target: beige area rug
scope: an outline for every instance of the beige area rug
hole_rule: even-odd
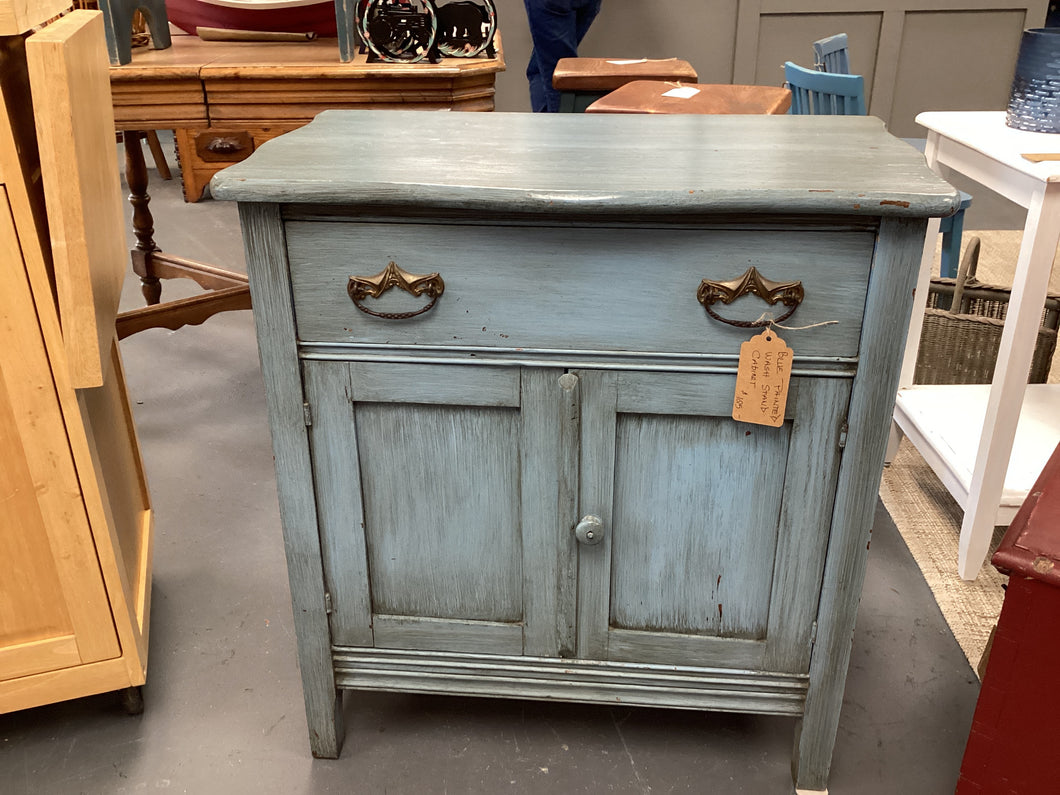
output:
[[[884,471],[880,492],[881,498],[927,581],[945,618],[974,670],[978,665],[1001,608],[1005,578],[987,562],[975,582],[962,581],[957,574],[958,541],[963,512],[911,443],[904,439],[895,458]],[[964,234],[964,244],[974,236],[980,237],[981,249],[977,277],[981,282],[1010,287],[1022,236],[1022,231],[1000,231],[969,231]],[[1049,292],[1060,294],[1060,268],[1054,267]],[[1060,354],[1058,350],[1050,374],[1050,382],[1060,382]],[[996,528],[994,546],[999,542],[1006,528]],[[936,252],[935,274],[938,270],[938,256]]]

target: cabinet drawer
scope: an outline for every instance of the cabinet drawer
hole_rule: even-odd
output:
[[[710,318],[696,299],[701,279],[732,281],[754,266],[765,278],[780,282],[801,280],[806,297],[786,326],[809,328],[785,334],[798,356],[854,357],[858,351],[862,316],[875,236],[867,229],[806,231],[741,227],[720,229],[600,227],[558,227],[361,223],[345,221],[290,220],[286,230],[297,330],[300,341],[432,346],[721,354],[736,354],[752,332]],[[428,312],[406,319],[386,319],[359,312],[346,291],[350,276],[370,277],[379,273],[391,262],[417,276],[437,272],[444,281],[444,292]],[[729,305],[716,305],[717,314],[733,319],[756,320],[769,311],[777,318],[787,309],[748,295]],[[429,299],[394,289],[377,298],[363,298],[361,304],[377,311],[400,313],[421,308]]]

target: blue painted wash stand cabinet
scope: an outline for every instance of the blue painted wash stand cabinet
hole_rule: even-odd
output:
[[[867,117],[615,116],[329,111],[213,178],[214,196],[238,201],[267,394],[312,753],[335,758],[342,744],[341,690],[378,689],[798,715],[793,768],[797,789],[825,790],[835,739],[868,540],[927,217],[948,215],[958,207],[958,193],[927,170],[921,156]],[[803,299],[780,333],[795,352],[786,412],[780,428],[731,419],[740,344],[759,332],[716,320],[696,300],[702,282],[737,280],[750,266],[773,282],[801,282]],[[753,321],[781,310],[749,294],[712,310],[727,320]]]

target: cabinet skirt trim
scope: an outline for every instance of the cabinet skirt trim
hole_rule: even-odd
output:
[[[802,715],[809,677],[803,675],[704,668],[542,658],[332,647],[336,687],[354,689],[568,701],[790,715]]]
[[[633,351],[609,352],[523,349],[519,348],[453,348],[426,346],[380,346],[352,343],[301,342],[298,347],[300,359],[328,361],[351,361],[440,364],[485,364],[499,366],[527,366],[662,371],[713,374],[733,374],[737,373],[738,355],[708,354],[652,354]],[[853,378],[858,359],[835,357],[801,357],[796,359],[791,375],[798,376]]]

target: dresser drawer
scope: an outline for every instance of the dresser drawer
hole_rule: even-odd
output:
[[[378,223],[320,220],[291,220],[285,224],[298,338],[304,342],[352,342],[372,344],[677,353],[735,354],[752,332],[709,317],[696,298],[702,279],[726,281],[738,278],[753,265],[765,278],[778,282],[801,280],[806,297],[785,326],[808,328],[784,334],[799,356],[854,357],[858,352],[862,316],[875,236],[870,229],[793,230],[773,228],[657,228]],[[431,309],[410,319],[383,319],[359,311],[346,291],[350,276],[371,277],[392,262],[413,275],[440,274],[445,290]],[[730,305],[715,305],[717,314],[729,319],[756,320],[768,311],[777,318],[787,309],[748,294]],[[360,303],[373,311],[400,313],[421,308],[429,299],[393,289],[377,298],[366,297]]]

